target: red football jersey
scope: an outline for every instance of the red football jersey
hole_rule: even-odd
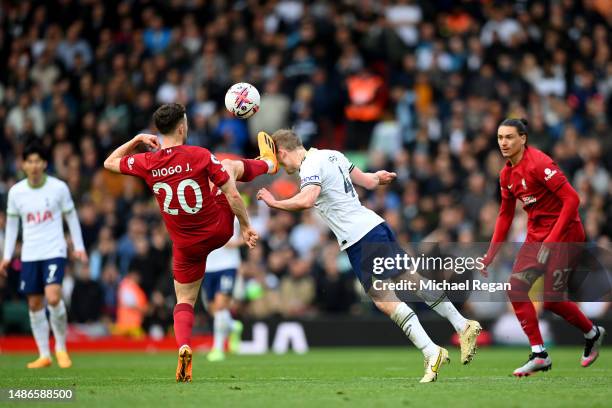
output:
[[[519,199],[523,204],[523,209],[528,213],[528,235],[535,235],[540,239],[545,238],[552,229],[560,213],[563,203],[554,193],[568,181],[562,171],[550,157],[536,148],[526,146],[523,158],[515,167],[508,161],[500,173],[500,179],[502,199],[509,200]],[[581,222],[577,211],[572,218],[573,222]]]
[[[120,171],[124,174],[133,175],[144,179],[155,195],[168,232],[173,242],[176,247],[186,247],[204,239],[215,233],[215,229],[218,219],[219,207],[210,191],[209,180],[217,186],[221,186],[228,181],[229,175],[220,162],[209,150],[195,146],[182,145],[163,149],[156,152],[150,152],[131,155],[122,158],[120,164]]]

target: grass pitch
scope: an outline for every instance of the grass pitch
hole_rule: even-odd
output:
[[[553,361],[553,370],[518,380],[509,374],[527,359],[528,348],[488,348],[479,350],[474,361],[468,366],[460,365],[458,349],[451,349],[451,364],[442,369],[438,382],[430,384],[418,384],[423,372],[421,353],[408,346],[404,348],[316,349],[305,355],[230,356],[224,363],[208,363],[204,354],[194,354],[194,383],[175,384],[176,354],[119,353],[115,354],[72,354],[73,368],[64,370],[55,367],[38,370],[27,370],[24,365],[34,356],[25,354],[0,355],[0,388],[53,388],[72,387],[77,400],[58,405],[85,407],[250,407],[354,407],[358,406],[377,407],[510,407],[609,407],[612,400],[612,348],[604,349],[600,358],[592,367],[585,369],[579,366],[580,348],[554,348],[550,350]],[[11,404],[3,401],[0,406],[51,406],[47,403],[20,402]]]

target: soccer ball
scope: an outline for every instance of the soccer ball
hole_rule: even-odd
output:
[[[240,82],[233,85],[229,88],[225,96],[225,105],[228,111],[238,118],[243,119],[251,118],[259,109],[260,99],[260,95],[257,89],[252,84]]]

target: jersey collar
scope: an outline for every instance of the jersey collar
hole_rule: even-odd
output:
[[[529,153],[529,150],[527,145],[525,145],[525,149],[523,155],[521,159],[517,164],[513,166],[510,160],[507,160],[506,162],[506,166],[512,168],[516,168],[520,166],[526,161],[526,157]]]
[[[38,185],[32,185],[29,180],[30,179],[27,179],[27,183],[30,188],[34,189],[38,189],[43,187],[46,183],[47,179],[47,175],[45,174],[43,174],[42,180],[40,184]]]
[[[300,168],[307,156],[312,152],[314,152],[318,150],[317,148],[311,147],[311,148],[307,150],[305,155],[300,164]]]

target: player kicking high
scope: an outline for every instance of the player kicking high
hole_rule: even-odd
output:
[[[373,257],[386,256],[393,258],[402,253],[393,233],[382,218],[361,204],[354,190],[352,182],[369,189],[392,182],[396,175],[383,170],[373,173],[365,173],[357,168],[340,152],[332,150],[305,149],[297,135],[290,130],[278,130],[272,135],[277,151],[277,159],[290,175],[298,171],[301,179],[301,191],[290,199],[277,201],[267,189],[261,189],[257,196],[270,207],[290,211],[297,211],[315,207],[335,234],[342,250],[346,250],[354,272],[377,307],[394,321],[423,353],[425,358],[425,374],[420,382],[431,382],[436,380],[440,366],[449,361],[447,350],[435,344],[426,333],[412,309],[393,294],[373,289],[372,281],[374,277],[371,269]],[[448,300],[443,292],[438,292],[434,301],[428,303],[435,311],[449,320],[460,335],[462,363],[466,364],[472,359],[475,352],[477,337],[481,329],[478,322],[466,320]]]
[[[242,237],[247,245],[252,248],[259,237],[251,227],[244,203],[236,188],[236,181],[249,181],[260,175],[277,172],[278,166],[275,156],[262,154],[261,159],[225,160],[221,162],[205,148],[185,145],[188,134],[188,125],[184,105],[174,103],[163,105],[156,110],[153,117],[156,127],[163,137],[161,145],[155,135],[140,134],[116,149],[105,161],[104,166],[109,170],[142,178],[155,194],[163,219],[173,244],[173,273],[177,303],[174,309],[174,329],[179,352],[179,360],[176,375],[177,382],[190,382],[192,378],[192,351],[190,346],[194,314],[193,307],[198,296],[208,254],[213,250],[222,247],[233,235],[234,215],[238,218]],[[157,151],[137,154],[131,153],[141,143]]]
[[[579,198],[561,170],[551,158],[536,148],[527,146],[527,120],[505,119],[498,128],[498,143],[503,157],[508,160],[500,173],[501,204],[492,239],[483,263],[486,267],[490,264],[506,238],[514,217],[516,199],[523,201],[523,209],[528,213],[527,238],[516,257],[510,281],[512,287],[508,294],[517,317],[530,342],[532,351],[527,362],[513,372],[514,376],[527,376],[538,371],[548,371],[553,364],[544,346],[535,309],[527,294],[537,278],[544,273],[544,308],[557,314],[584,333],[585,346],[581,361],[582,367],[589,367],[597,358],[605,333],[604,328],[593,324],[580,310],[574,302],[556,298],[565,288],[570,273],[578,260],[579,248],[586,238],[578,212]],[[485,268],[482,273],[487,276]]]
[[[229,308],[237,272],[241,261],[239,247],[245,243],[239,233],[239,223],[234,221],[234,235],[224,246],[211,252],[207,258],[206,267],[206,275],[203,282],[203,299],[214,318],[213,330],[214,334],[214,340],[213,347],[207,356],[208,361],[215,362],[225,360],[224,345],[229,335],[229,351],[236,354],[239,350],[243,326],[241,322],[232,318]]]
[[[40,368],[49,367],[52,363],[49,344],[49,326],[44,305],[46,298],[50,321],[55,341],[55,352],[58,366],[65,369],[72,365],[66,347],[67,313],[62,297],[61,285],[63,280],[67,251],[62,219],[62,213],[68,225],[74,247],[74,257],[82,262],[87,262],[88,258],[85,251],[78,216],[67,185],[62,181],[46,174],[47,161],[44,148],[35,141],[23,150],[23,168],[27,178],[17,183],[8,192],[7,217],[3,260],[0,264],[0,274],[6,275],[15,248],[20,218],[23,230],[23,244],[21,252],[22,269],[20,276],[20,291],[27,296],[31,328],[39,353],[39,359],[27,364],[27,368]]]

